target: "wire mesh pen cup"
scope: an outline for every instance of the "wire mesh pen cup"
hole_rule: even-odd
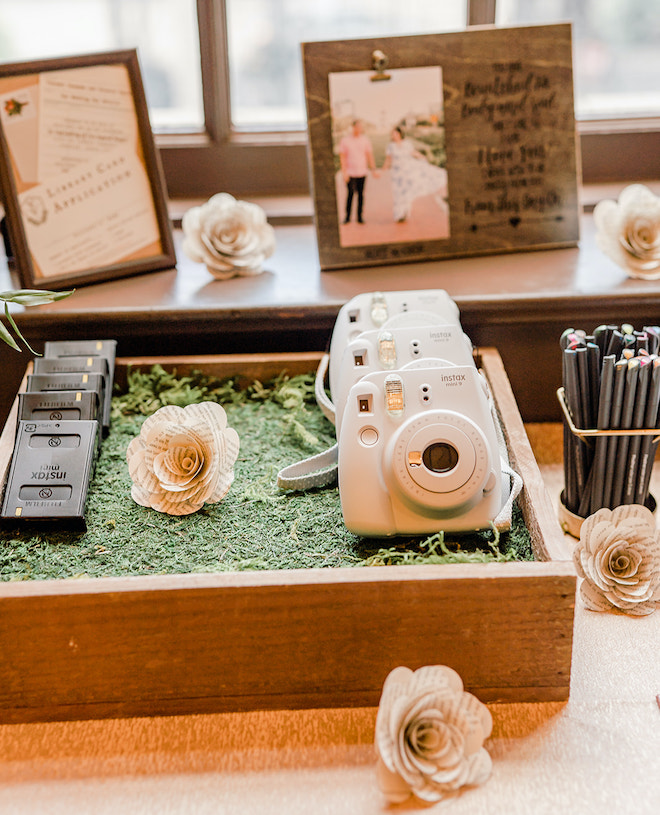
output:
[[[582,428],[576,426],[567,403],[564,386],[557,389],[557,397],[563,414],[564,424],[564,477],[565,487],[560,496],[558,515],[563,530],[576,538],[580,537],[581,526],[586,517],[601,507],[614,508],[606,490],[606,481],[614,479],[615,473],[592,464],[585,488],[591,490],[594,480],[602,476],[605,482],[597,488],[603,488],[603,500],[590,503],[585,511],[584,495],[578,495],[578,501],[569,502],[568,493],[574,477],[572,456],[576,448],[570,442],[571,438],[578,441],[594,457],[599,455],[607,468],[606,452],[610,439],[625,438],[629,443],[631,439],[638,439],[633,446],[638,459],[630,465],[625,487],[625,495],[634,499],[614,503],[641,503],[653,512],[657,507],[656,501],[649,491],[650,481],[656,450],[660,441],[660,427],[612,429]],[[621,478],[627,474],[618,474]]]

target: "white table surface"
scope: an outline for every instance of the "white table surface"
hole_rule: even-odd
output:
[[[373,735],[375,708],[213,715],[0,726],[0,814],[5,815],[67,815],[93,813],[101,815],[211,815],[240,814],[369,815],[390,811],[435,812],[443,808],[413,804],[388,810],[376,786]],[[580,815],[659,815],[660,807],[660,611],[644,619],[585,611],[578,600],[576,605],[570,701],[566,703],[491,705],[495,728],[487,746],[493,758],[493,775],[483,787],[466,791],[450,805],[451,815],[537,815],[565,813]],[[549,491],[555,496],[562,483],[561,465],[541,464]]]

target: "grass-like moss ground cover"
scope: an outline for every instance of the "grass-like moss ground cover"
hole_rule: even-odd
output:
[[[334,443],[334,429],[315,405],[312,376],[285,377],[241,391],[231,380],[217,381],[200,374],[179,378],[157,366],[150,373],[129,372],[127,392],[114,397],[111,431],[103,443],[89,493],[86,511],[87,531],[76,533],[51,525],[38,530],[13,524],[0,529],[0,580],[16,580],[185,573],[255,569],[284,569],[322,567],[354,567],[399,564],[532,559],[530,538],[516,506],[512,531],[499,536],[491,531],[466,536],[436,535],[426,539],[362,539],[345,530],[337,487],[290,493],[280,491],[275,482],[279,468],[323,450]],[[126,462],[126,448],[146,417],[165,404],[184,405],[203,400],[220,401],[227,411],[229,425],[236,429],[242,441],[233,484],[225,500],[186,517],[170,516],[136,505],[130,497],[131,483]]]

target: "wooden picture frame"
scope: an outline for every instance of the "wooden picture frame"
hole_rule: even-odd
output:
[[[176,263],[161,166],[152,135],[136,49],[45,60],[0,65],[0,191],[5,209],[10,268],[24,288],[60,289],[172,267]]]
[[[309,137],[309,155],[321,269],[325,270],[439,258],[574,246],[579,238],[578,204],[579,164],[573,101],[571,25],[562,24],[509,28],[481,27],[454,33],[302,44]],[[363,224],[344,208],[354,184],[354,201],[360,192],[341,163],[352,160],[357,182],[365,176]],[[364,137],[370,142],[373,164],[369,159]],[[400,126],[402,139],[396,137],[395,126]]]

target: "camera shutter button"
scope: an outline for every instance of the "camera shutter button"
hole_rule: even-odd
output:
[[[361,443],[366,446],[372,446],[376,444],[379,438],[378,433],[376,429],[372,427],[366,427],[361,430],[359,436]]]

